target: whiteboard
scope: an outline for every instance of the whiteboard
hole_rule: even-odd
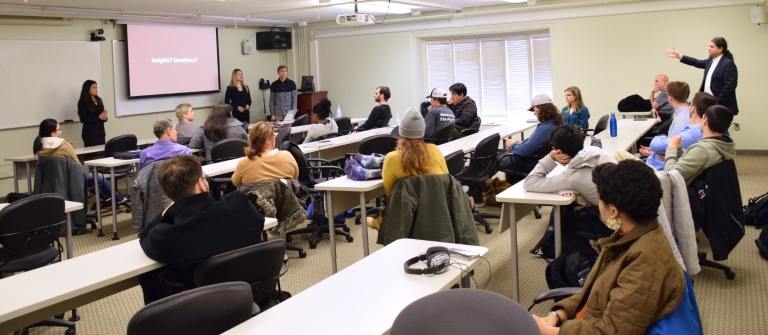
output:
[[[132,99],[128,99],[127,62],[126,41],[113,40],[113,57],[116,116],[118,117],[161,112],[173,111],[180,103],[187,103],[191,104],[193,108],[206,107],[210,107],[216,105],[219,101],[223,101],[222,93],[202,94]]]
[[[59,121],[70,120],[79,121],[77,113],[77,104],[83,83],[87,80],[101,81],[100,47],[99,43],[78,41],[27,41],[1,40],[0,45],[0,111],[2,119],[0,129],[4,129],[37,126],[46,118],[52,118]]]

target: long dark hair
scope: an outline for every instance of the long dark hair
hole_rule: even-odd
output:
[[[227,104],[218,104],[213,108],[212,112],[204,124],[203,127],[205,137],[210,141],[215,143],[226,138],[228,127],[228,119],[232,111],[231,106]]]
[[[50,137],[52,132],[53,133],[57,131],[58,122],[53,119],[45,119],[40,123],[38,136],[35,139],[33,145],[33,154],[38,154],[36,153],[43,149],[42,138],[45,137]]]
[[[97,82],[91,80],[87,80],[83,83],[82,87],[79,101],[78,102],[78,108],[83,107],[87,110],[90,115],[94,112],[94,108],[93,99],[91,98],[90,91],[91,86]],[[103,102],[101,98],[97,94],[96,101],[98,104],[103,106]]]
[[[715,37],[710,41],[714,43],[716,47],[721,48],[724,56],[731,59],[732,61],[734,60],[733,55],[728,49],[727,43],[725,39],[722,37]]]

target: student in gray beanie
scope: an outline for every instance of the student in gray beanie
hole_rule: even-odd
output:
[[[426,126],[422,115],[415,108],[409,108],[406,112],[399,125],[399,138],[396,150],[387,154],[383,164],[382,179],[384,184],[385,194],[389,197],[396,181],[402,178],[415,175],[440,174],[447,174],[448,170],[444,156],[436,145],[426,143],[423,139]],[[367,226],[378,230],[383,217],[380,213],[377,218],[368,218]]]

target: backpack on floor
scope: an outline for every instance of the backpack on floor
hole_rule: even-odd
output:
[[[613,233],[601,222],[598,206],[585,207],[573,212],[571,206],[563,208],[561,216],[561,225],[562,253],[568,253],[572,252],[594,250],[590,244],[589,239],[595,239],[609,236]],[[530,251],[531,254],[538,255],[547,259],[555,259],[554,220],[550,218],[546,231],[538,243]],[[585,233],[589,236],[581,236],[580,233]]]
[[[547,265],[545,275],[549,289],[568,287],[583,287],[587,277],[592,268],[595,264],[597,257],[597,253],[593,250],[563,253],[551,263]]]
[[[745,223],[746,225],[755,226],[758,228],[760,228],[768,224],[768,192],[757,197],[752,198],[748,200],[748,204],[743,207],[744,211]]]
[[[763,228],[759,236],[755,241],[756,244],[759,251],[760,255],[766,259],[768,259],[768,228]]]

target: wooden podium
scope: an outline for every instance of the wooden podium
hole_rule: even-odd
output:
[[[297,108],[298,110],[295,116],[297,118],[302,115],[306,114],[311,116],[313,108],[322,99],[327,99],[327,91],[317,91],[319,92],[303,93],[299,93],[297,97]]]

